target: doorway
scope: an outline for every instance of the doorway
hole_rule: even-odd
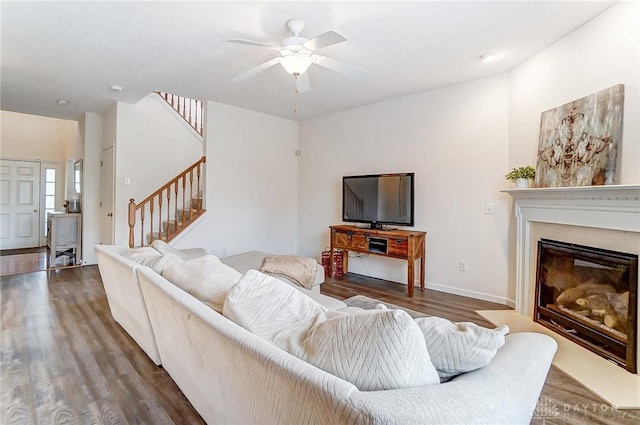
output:
[[[3,250],[40,247],[41,236],[41,207],[40,202],[41,172],[41,163],[37,161],[27,161],[0,159],[0,249]]]
[[[114,191],[114,147],[109,147],[101,152],[100,165],[100,204],[99,244],[112,245],[114,242],[114,223],[113,219]]]

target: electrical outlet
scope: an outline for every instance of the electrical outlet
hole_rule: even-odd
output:
[[[467,262],[465,261],[460,260],[459,263],[459,270],[463,272],[466,272],[467,270]]]
[[[494,212],[494,204],[492,203],[486,203],[484,209],[484,213],[490,215],[492,215]]]

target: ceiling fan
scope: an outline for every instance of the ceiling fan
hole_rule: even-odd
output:
[[[286,26],[293,35],[286,38],[278,45],[249,40],[237,39],[228,40],[229,42],[272,49],[278,51],[281,56],[269,60],[234,77],[232,81],[240,81],[253,76],[270,67],[279,63],[296,80],[296,93],[302,93],[310,91],[310,85],[307,70],[313,63],[350,76],[359,77],[366,76],[365,72],[340,61],[316,54],[317,50],[345,41],[345,37],[334,31],[329,31],[311,39],[304,38],[300,34],[304,27],[304,21],[294,18],[287,21]]]

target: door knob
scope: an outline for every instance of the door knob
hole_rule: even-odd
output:
[[[34,213],[37,213],[38,211],[37,207],[36,209],[33,210]]]
[[[113,213],[107,213],[107,217],[112,217],[113,215]]]

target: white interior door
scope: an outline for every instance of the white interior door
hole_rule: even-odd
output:
[[[0,249],[32,248],[40,246],[40,161],[22,161],[1,159],[0,164]]]
[[[114,196],[114,179],[113,168],[114,148],[111,147],[101,152],[100,190],[100,225],[99,244],[112,245],[114,240],[113,202]]]

